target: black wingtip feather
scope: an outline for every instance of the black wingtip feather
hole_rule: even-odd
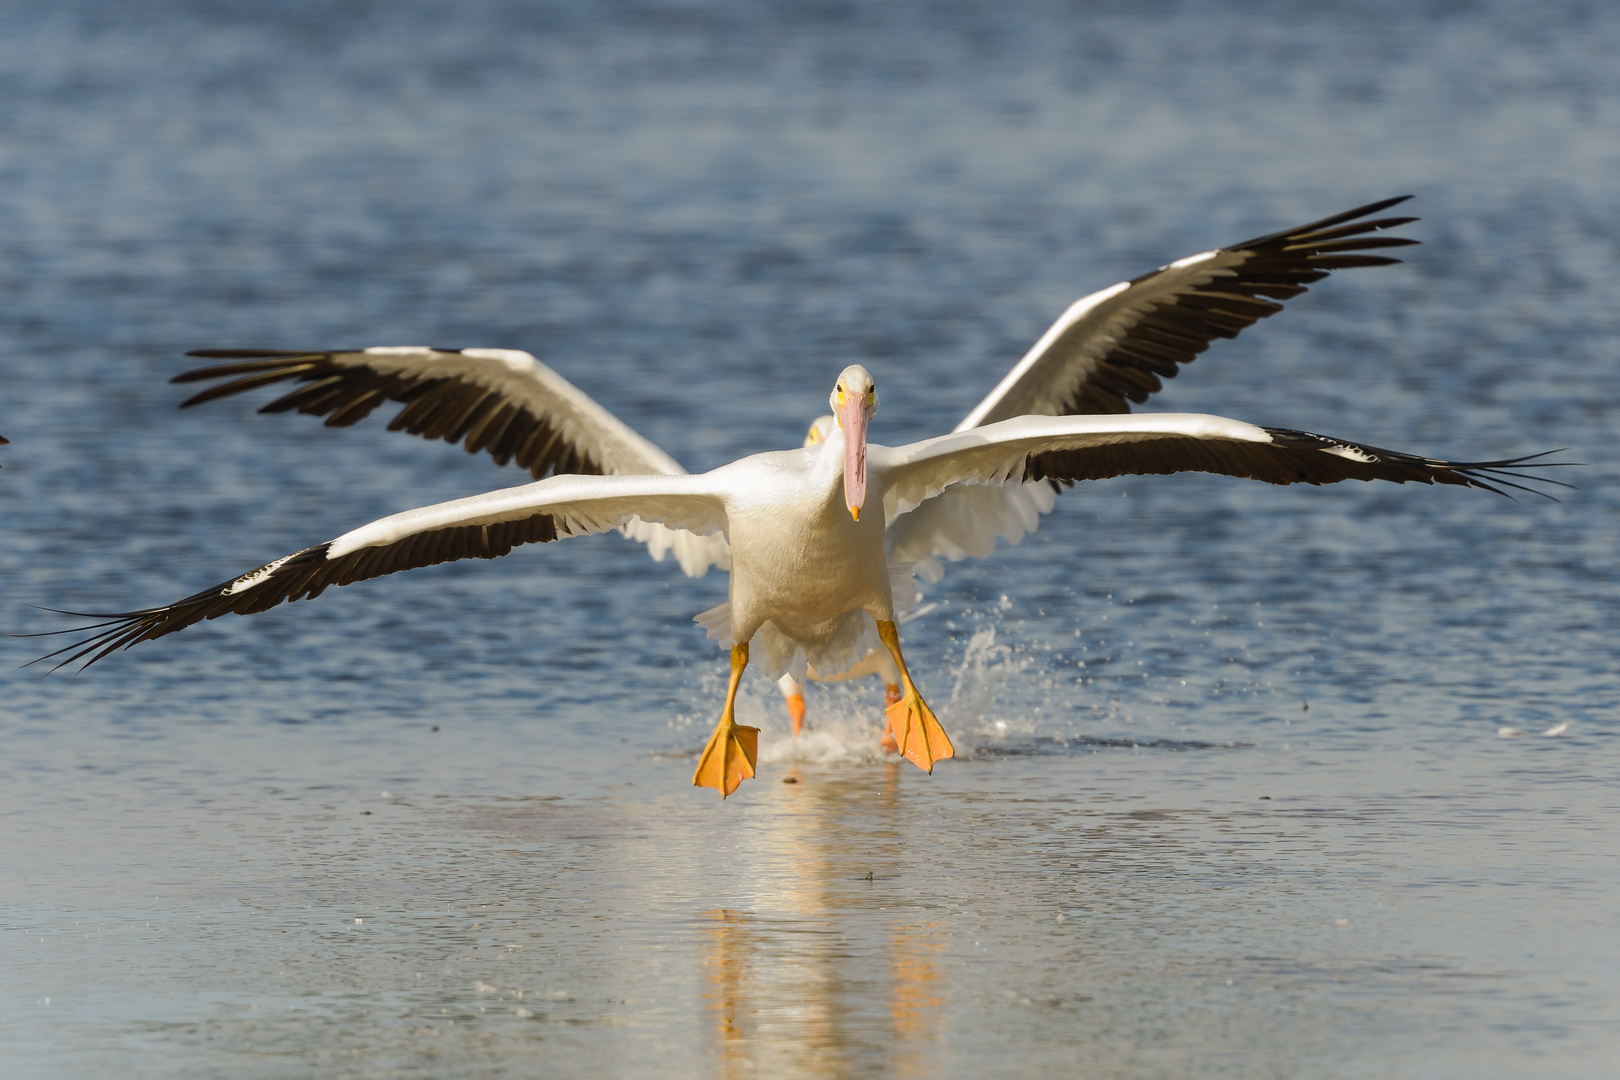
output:
[[[1264,428],[1271,440],[1266,443],[1169,434],[1146,440],[1047,452],[1030,457],[1025,464],[1024,480],[1049,479],[1064,483],[1118,476],[1194,472],[1215,473],[1282,485],[1301,483],[1319,485],[1351,480],[1438,484],[1478,488],[1511,498],[1510,490],[1554,497],[1530,484],[1573,486],[1533,471],[1575,463],[1545,461],[1554,451],[1490,461],[1456,462],[1418,456],[1293,429]]]
[[[1401,264],[1401,259],[1385,256],[1359,255],[1348,254],[1317,257],[1312,257],[1311,264],[1326,270],[1335,270]]]
[[[331,542],[306,548],[168,605],[119,613],[56,613],[97,621],[62,631],[19,636],[48,636],[52,633],[85,633],[89,634],[25,665],[66,657],[51,670],[83,660],[81,671],[114,652],[221,616],[255,614],[285,603],[319,597],[327,588],[444,562],[470,558],[497,559],[518,545],[556,541],[559,537],[558,525],[548,513],[537,513],[525,518],[484,524],[458,525],[411,535],[391,544],[362,548],[331,559]]]
[[[1292,237],[1316,232],[1375,214],[1407,201],[1414,196],[1404,195],[1375,202],[1300,226],[1265,235],[1230,247],[1237,249],[1256,248]],[[1405,219],[1404,223],[1419,220],[1415,217]],[[1367,223],[1362,228],[1372,228],[1376,223]]]
[[[325,417],[327,426],[342,427],[357,423],[390,401],[403,406],[388,423],[389,429],[466,445],[469,452],[486,452],[499,464],[514,461],[538,480],[548,474],[603,472],[603,466],[587,448],[566,435],[557,416],[514,399],[455,369],[410,371],[379,370],[353,354],[338,362],[336,353],[206,348],[186,355],[232,362],[187,371],[170,379],[175,383],[229,380],[196,393],[179,406],[185,409],[287,380],[297,387],[258,410],[262,413],[296,412]],[[463,350],[432,349],[449,357]]]
[[[1414,215],[1376,216],[1413,198],[1406,195],[1376,201],[1305,224],[1221,248],[1213,270],[1200,269],[1201,259],[1169,264],[1130,280],[1126,291],[1107,310],[1125,309],[1133,317],[1124,333],[1098,340],[1085,336],[1099,332],[1095,321],[1083,318],[1051,344],[1052,357],[1033,368],[1063,385],[1033,390],[1027,381],[977,410],[979,424],[1008,419],[1028,411],[1068,414],[1102,414],[1130,412],[1130,402],[1140,402],[1163,385],[1139,383],[1131,371],[1147,367],[1164,379],[1170,377],[1169,366],[1189,364],[1217,339],[1234,337],[1336,270],[1399,264],[1401,259],[1377,252],[1416,245],[1414,238],[1374,234],[1418,221]]]
[[[1416,216],[1408,216],[1368,221],[1361,221],[1337,227],[1307,232],[1302,229],[1286,234],[1297,242],[1338,239],[1342,237],[1364,235],[1370,232],[1386,230],[1419,221]],[[1421,241],[1411,240],[1415,245]]]

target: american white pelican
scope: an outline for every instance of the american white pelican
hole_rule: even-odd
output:
[[[1078,300],[1056,321],[1000,383],[956,427],[957,432],[1018,415],[1092,415],[1130,412],[1130,402],[1141,403],[1218,338],[1232,338],[1335,269],[1396,263],[1398,259],[1363,252],[1416,244],[1416,240],[1379,234],[1417,219],[1410,217],[1372,218],[1410,196],[1378,201],[1331,217],[1182,259]],[[499,465],[514,462],[539,479],[550,473],[685,475],[681,464],[528,353],[506,350],[385,347],[353,351],[200,350],[187,355],[231,362],[192,370],[175,377],[177,383],[225,380],[192,396],[182,408],[284,382],[306,383],[263,407],[261,413],[296,411],[326,417],[326,427],[352,426],[388,400],[403,404],[388,428],[487,452]],[[946,561],[989,556],[999,540],[1017,544],[1054,505],[1055,490],[1049,483],[959,486],[891,522],[886,541],[891,563],[912,565],[924,580],[939,581]],[[686,574],[700,576],[711,566],[729,568],[731,555],[724,533],[703,536],[632,518],[622,531],[646,544],[656,560],[672,551]],[[900,672],[881,648],[840,679],[869,671],[885,677],[891,705],[900,693]],[[797,733],[804,714],[802,685],[787,675],[781,685]]]
[[[839,427],[819,446],[756,454],[700,475],[565,475],[392,515],[165,606],[111,614],[68,613],[103,621],[80,628],[94,633],[50,655],[91,664],[113,652],[225,614],[250,614],[364,579],[462,558],[503,556],[516,546],[606,531],[636,520],[729,540],[732,562],[728,602],[697,617],[731,652],[731,674],[722,715],[698,762],[693,782],[728,795],[754,772],[758,730],[735,723],[734,704],[740,678],[757,644],[768,676],[804,672],[806,662],[826,671],[844,671],[880,644],[899,671],[902,695],[886,712],[901,753],[926,771],[955,751],[919,692],[900,649],[885,523],[959,485],[995,485],[1047,479],[1065,483],[1121,475],[1202,471],[1284,484],[1320,484],[1352,479],[1518,488],[1530,458],[1464,463],[1427,459],[1299,431],[1260,427],[1216,416],[1189,414],[1018,417],[894,448],[868,443],[867,429],[879,402],[867,369],[854,364],[842,372],[830,398]]]
[[[813,668],[807,669],[806,678],[824,682],[850,681],[873,675],[881,676],[885,684],[885,708],[901,700],[899,671],[885,648],[874,648],[848,671],[824,675]],[[777,684],[788,710],[793,734],[797,737],[801,732],[806,714],[804,682],[790,672],[781,676]],[[810,424],[802,446],[812,447],[825,442],[837,425],[837,419],[830,414],[819,417]],[[886,727],[880,741],[882,747],[891,752],[897,749],[893,733]],[[902,614],[908,605],[901,604]]]

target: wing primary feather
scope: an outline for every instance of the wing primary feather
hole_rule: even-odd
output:
[[[256,349],[202,349],[189,351],[184,354],[189,357],[207,359],[263,359],[268,363],[275,363],[289,358],[309,356],[322,356],[337,352],[347,352],[360,350],[326,350],[319,352],[270,350]],[[172,382],[191,381],[187,376],[194,378],[205,378],[209,376],[201,373],[209,369],[199,369],[173,378]]]
[[[199,392],[181,403],[180,408],[188,408],[224,397],[231,396],[298,376],[302,373],[298,365],[289,370],[286,366],[243,377]],[[303,371],[314,370],[315,365],[301,365]]]
[[[394,543],[361,548],[331,559],[331,542],[306,549],[169,605],[120,613],[57,612],[65,615],[97,621],[48,634],[87,632],[91,634],[24,665],[59,659],[51,671],[82,660],[84,668],[139,641],[150,640],[226,614],[254,614],[287,602],[316,598],[328,588],[434,564],[468,558],[496,559],[522,544],[550,542],[559,538],[556,524],[549,512],[518,519],[487,524],[458,525],[409,535]]]
[[[278,358],[192,369],[174,376],[168,381],[172,384],[180,384],[234,376],[269,370],[283,370],[287,368],[289,360],[300,359],[317,361],[322,358],[320,354],[289,354]]]
[[[400,406],[387,428],[463,446],[470,453],[486,452],[498,464],[517,462],[539,480],[549,473],[604,473],[607,453],[628,455],[614,467],[624,473],[682,471],[661,452],[621,426],[600,426],[600,408],[554,374],[530,366],[538,383],[528,384],[524,365],[539,365],[525,354],[512,354],[513,359],[480,355],[452,364],[463,353],[453,349],[358,350],[346,353],[241,349],[192,350],[187,356],[232,362],[190,370],[174,377],[176,383],[226,379],[191,396],[181,407],[190,407],[288,380],[300,384],[260,409],[266,413],[296,412],[325,417],[326,427],[346,427],[360,422],[389,400]],[[599,450],[595,439],[608,440]]]
[[[1400,260],[1373,252],[1414,245],[1413,238],[1377,234],[1418,220],[1410,216],[1374,216],[1409,199],[1409,195],[1375,202],[1301,226],[1183,259],[1076,302],[985,400],[956,427],[958,431],[1022,415],[1128,411],[1127,400],[1140,403],[1163,384],[1148,387],[1123,372],[1142,365],[1143,358],[1185,364],[1204,352],[1217,338],[1235,338],[1247,327],[1282,310],[1282,302],[1298,296],[1332,270],[1392,264]],[[1167,378],[1161,362],[1144,365]],[[1159,349],[1145,352],[1136,347],[1145,342]]]
[[[1398,217],[1357,222],[1353,224],[1313,231],[1296,230],[1287,234],[1296,244],[1308,241],[1324,241],[1365,234],[1369,232],[1386,230],[1415,222],[1421,219],[1411,216]]]
[[[1331,228],[1342,223],[1376,214],[1412,199],[1413,195],[1404,195],[1379,201],[1321,219],[1305,225],[1255,238],[1232,246],[1237,249],[1258,247],[1290,237]],[[1400,223],[1419,220],[1415,218],[1404,218]]]
[[[367,416],[388,397],[388,380],[349,379],[336,376],[310,384],[307,388],[290,393],[262,407],[260,413],[280,413],[295,410],[301,414],[326,417],[325,426],[346,428]]]
[[[1314,257],[1311,264],[1327,270],[1333,270],[1392,265],[1398,264],[1402,261],[1391,257],[1347,254],[1346,255]]]
[[[363,389],[335,406],[325,421],[325,427],[343,427],[350,426],[365,418],[385,401],[387,396],[380,386],[372,386]]]
[[[509,403],[497,398],[495,408],[491,409],[477,425],[469,430],[463,438],[469,452],[476,452],[488,449],[492,457],[496,455],[494,448],[517,415],[517,409]]]
[[[388,430],[403,430],[411,434],[424,435],[432,423],[438,409],[449,395],[453,395],[457,388],[456,383],[448,379],[436,379],[424,382],[412,391],[403,408],[388,425]]]
[[[420,433],[424,437],[430,439],[443,439],[457,426],[461,419],[482,395],[478,388],[452,382],[447,385],[445,393],[441,396],[431,414],[424,420]]]
[[[1404,237],[1377,237],[1355,236],[1344,239],[1324,241],[1313,238],[1302,238],[1293,244],[1283,245],[1281,251],[1291,251],[1329,252],[1400,247],[1417,245],[1419,241]]]
[[[524,410],[514,410],[513,415],[498,438],[492,440],[489,451],[496,463],[503,466],[512,460],[518,447],[526,440],[535,426],[535,422]]]
[[[473,432],[480,429],[483,424],[501,405],[502,399],[498,393],[488,392],[483,395],[463,417],[452,434],[451,442],[462,442],[470,452],[477,452],[471,445]]]
[[[1264,428],[1271,442],[1173,435],[1032,454],[1024,461],[1024,480],[1052,480],[1067,486],[1077,481],[1127,475],[1162,474],[1191,471],[1229,475],[1276,484],[1306,483],[1320,485],[1348,480],[1435,483],[1478,488],[1511,497],[1503,487],[1553,498],[1548,492],[1527,485],[1525,481],[1568,488],[1573,486],[1531,470],[1578,464],[1542,460],[1556,451],[1488,461],[1458,462],[1423,457],[1291,429]]]
[[[1147,347],[1145,342],[1133,342],[1131,347],[1117,350],[1116,354],[1122,363],[1152,372],[1162,378],[1175,378],[1179,371],[1179,364],[1174,360],[1155,355]]]
[[[332,374],[322,377],[317,373],[312,375],[312,380],[290,391],[260,408],[259,413],[272,414],[296,410],[301,411],[309,411],[309,406],[331,391],[344,385],[345,380],[342,375]],[[320,415],[319,411],[315,411],[314,415]]]

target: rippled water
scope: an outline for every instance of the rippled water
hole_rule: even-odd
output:
[[[0,1076],[1609,1076],[1620,1053],[1620,921],[1616,915],[1616,469],[1608,459],[1619,399],[1620,13],[1587,4],[678,5],[93,3],[0,4],[0,433],[0,571],[12,630],[55,629],[34,604],[94,610],[162,602],[385,513],[519,481],[477,458],[366,426],[337,433],[236,400],[177,415],[179,353],[199,346],[490,345],[530,348],[695,470],[794,441],[844,363],[865,362],[886,389],[873,437],[895,444],[953,424],[1072,298],[1176,257],[1408,190],[1423,220],[1405,266],[1343,273],[1189,369],[1152,407],[1233,415],[1437,455],[1487,458],[1568,446],[1580,487],[1559,502],[1387,485],[1290,490],[1202,476],[1134,478],[1076,489],[1025,545],[950,571],[906,634],[913,667],[965,754],[927,776],[874,753],[881,691],[865,685],[813,689],[811,737],[792,745],[771,686],[748,681],[743,713],[766,727],[761,776],[724,804],[688,785],[693,758],[718,710],[723,661],[688,618],[724,596],[723,577],[688,581],[611,535],[399,576],[145,645],[79,676],[0,675]],[[8,668],[41,652],[39,641],[11,641]]]

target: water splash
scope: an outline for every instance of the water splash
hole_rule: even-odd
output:
[[[941,712],[950,722],[963,729],[974,727],[988,729],[999,735],[1015,730],[1025,734],[1030,728],[1029,721],[996,715],[996,691],[1010,678],[1027,670],[1034,658],[1017,656],[1010,646],[996,643],[996,626],[986,625],[973,632],[964,651],[950,698]]]
[[[859,725],[853,729],[838,724],[805,731],[799,737],[783,734],[767,740],[763,736],[758,757],[762,763],[775,765],[873,764],[896,760],[894,756],[881,750],[878,744],[878,729],[873,725]]]

